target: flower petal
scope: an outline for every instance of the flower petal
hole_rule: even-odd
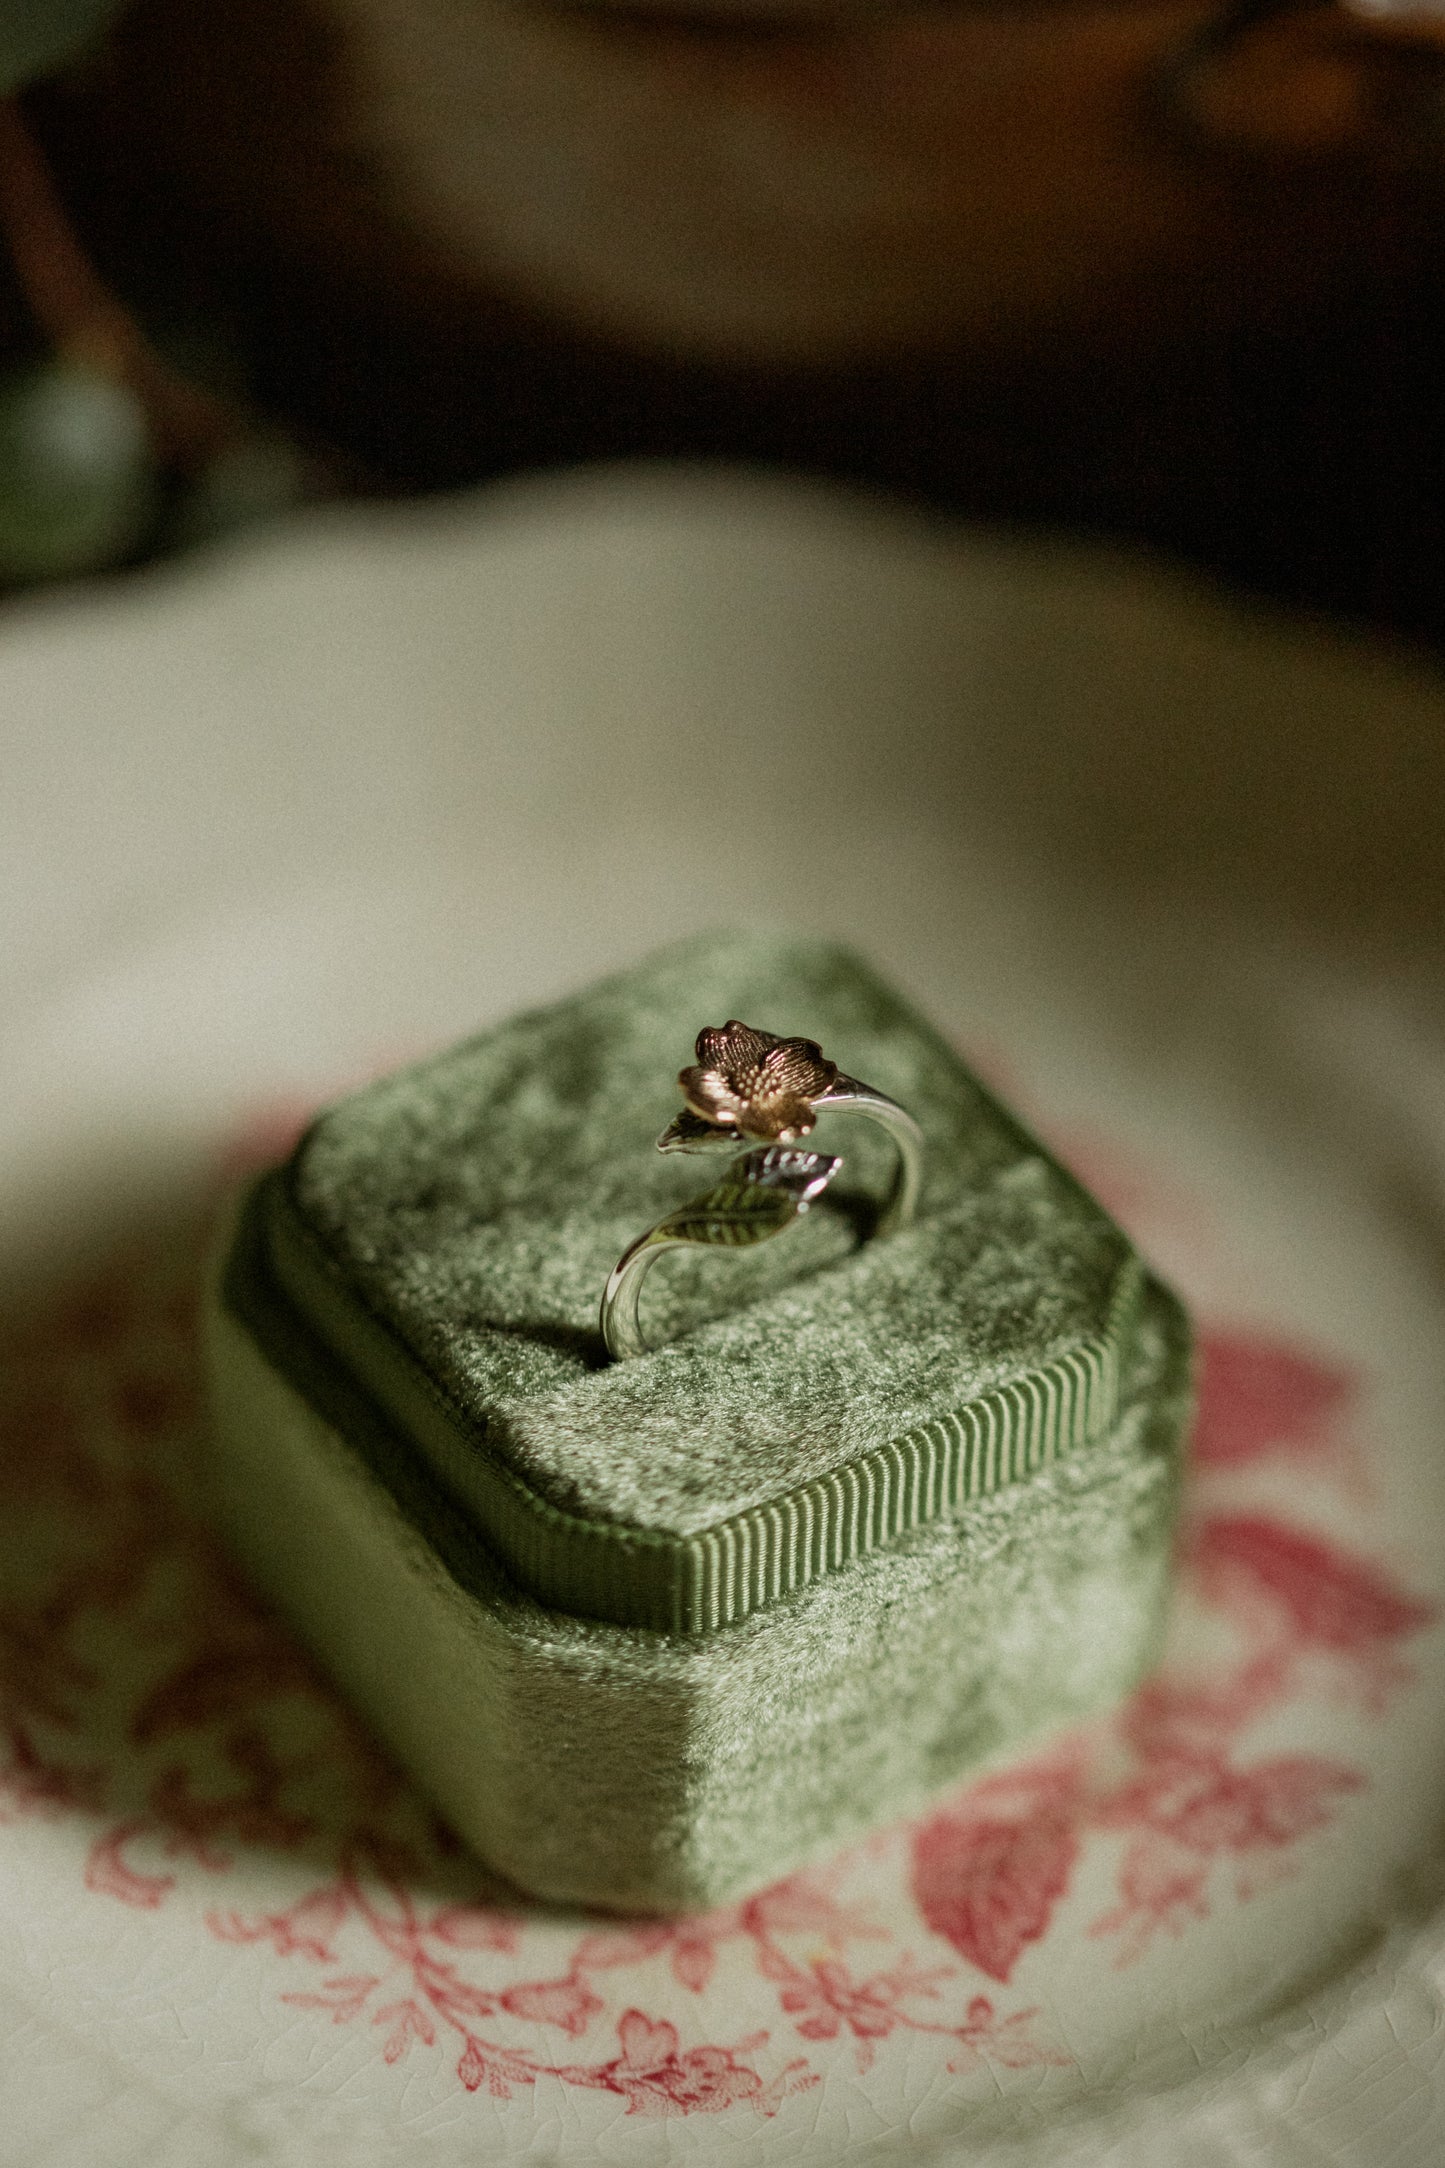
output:
[[[730,1083],[717,1070],[700,1067],[689,1067],[679,1073],[678,1082],[687,1106],[703,1119],[721,1126],[735,1127],[743,1102]]]
[[[723,1028],[705,1027],[698,1035],[695,1050],[699,1063],[733,1078],[739,1070],[751,1069],[760,1062],[770,1047],[778,1043],[776,1036],[747,1026],[736,1019],[730,1019]]]
[[[804,1039],[786,1039],[776,1043],[764,1056],[760,1065],[762,1086],[771,1094],[781,1091],[798,1094],[812,1099],[828,1089],[838,1076],[837,1065],[827,1059],[816,1042]]]

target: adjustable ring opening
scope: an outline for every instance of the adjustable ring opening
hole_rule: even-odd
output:
[[[793,1226],[823,1193],[844,1163],[841,1158],[798,1148],[822,1114],[856,1114],[882,1127],[897,1148],[898,1166],[893,1186],[872,1230],[874,1239],[896,1232],[914,1218],[921,1189],[923,1138],[916,1121],[890,1097],[839,1071],[812,1041],[778,1038],[732,1020],[720,1030],[706,1029],[697,1037],[698,1064],[679,1073],[686,1106],[657,1140],[659,1151],[736,1154],[719,1182],[669,1213],[631,1243],[609,1276],[601,1302],[600,1327],[609,1355],[616,1361],[648,1352],[638,1312],[643,1279],[661,1253],[679,1246],[747,1250]]]

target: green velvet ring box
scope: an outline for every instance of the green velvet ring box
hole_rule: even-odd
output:
[[[868,967],[833,944],[749,935],[702,939],[362,1090],[327,1113],[239,1210],[210,1312],[217,1507],[239,1556],[462,1835],[500,1872],[534,1894],[627,1911],[707,1907],[745,1891],[905,1810],[982,1759],[1119,1698],[1151,1659],[1162,1622],[1190,1360],[1183,1314],[1104,1213]],[[929,1148],[919,1220],[887,1239],[859,1240],[889,1177],[890,1141],[865,1122],[824,1117],[809,1144],[845,1156],[838,1182],[786,1236],[740,1254],[677,1253],[651,1273],[643,1312],[656,1352],[607,1364],[596,1325],[600,1289],[629,1240],[700,1186],[697,1162],[656,1153],[698,1028],[730,1018],[817,1041],[842,1068],[900,1101],[921,1123]]]

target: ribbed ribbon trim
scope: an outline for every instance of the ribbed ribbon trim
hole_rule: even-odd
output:
[[[702,1633],[732,1624],[915,1530],[1019,1481],[1111,1430],[1119,1414],[1121,1373],[1142,1299],[1143,1269],[1133,1257],[1121,1267],[1103,1332],[1042,1366],[769,1501],[689,1535],[650,1530],[574,1515],[540,1497],[494,1458],[397,1337],[342,1283],[274,1175],[265,1186],[266,1245],[281,1293],[423,1453],[519,1585],[551,1608],[621,1624],[679,1633]]]

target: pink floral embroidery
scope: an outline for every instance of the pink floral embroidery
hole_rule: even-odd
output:
[[[375,1975],[338,1976],[323,1983],[320,1990],[282,1993],[281,2001],[295,2008],[327,2012],[334,2024],[349,2023],[361,2014],[372,1991],[379,1984]]]
[[[1201,1332],[1198,1347],[1198,1403],[1193,1448],[1196,1463],[1214,1469],[1240,1467],[1272,1455],[1315,1460],[1332,1449],[1334,1425],[1353,1403],[1354,1381],[1348,1367],[1317,1354],[1303,1352],[1256,1332],[1237,1330]]]
[[[1365,1786],[1364,1772],[1336,1757],[1300,1753],[1247,1759],[1239,1749],[1250,1727],[1300,1689],[1310,1664],[1350,1679],[1373,1714],[1413,1675],[1398,1646],[1436,1621],[1436,1607],[1407,1593],[1388,1572],[1331,1541],[1259,1513],[1200,1512],[1189,1527],[1184,1556],[1196,1597],[1231,1619],[1246,1644],[1241,1660],[1205,1679],[1164,1674],[1143,1686],[1112,1727],[1112,1745],[1125,1747],[1133,1766],[1121,1780],[1105,1781],[1112,1756],[1084,1743],[983,1782],[917,1828],[912,1843],[913,1890],[924,1921],[982,1972],[1006,1983],[1028,1947],[1047,1934],[1088,1836],[1117,1831],[1128,1838],[1118,1870],[1119,1902],[1091,1924],[1091,1934],[1119,1937],[1119,1963],[1135,1961],[1160,1931],[1176,1934],[1209,1915],[1216,1867],[1231,1867],[1235,1899],[1245,1901],[1293,1868],[1299,1843],[1329,1826],[1341,1801]],[[1210,1472],[1233,1470],[1271,1455],[1328,1458],[1334,1426],[1353,1404],[1355,1381],[1345,1368],[1256,1334],[1201,1334],[1204,1379],[1194,1465]]]
[[[667,2020],[651,2021],[637,2008],[629,2008],[617,2024],[621,2053],[598,2072],[600,2081],[628,2099],[628,2113],[670,2117],[695,2112],[715,2113],[744,2100],[772,2112],[806,2071],[800,2060],[791,2064],[767,2087],[756,2070],[736,2058],[762,2044],[768,2035],[758,2034],[731,2049],[709,2046],[680,2051],[678,2030]]]
[[[1201,1591],[1217,1604],[1245,1614],[1273,1646],[1282,1688],[1303,1660],[1312,1658],[1353,1682],[1368,1708],[1382,1710],[1395,1688],[1409,1682],[1411,1669],[1398,1655],[1398,1644],[1432,1624],[1436,1607],[1409,1596],[1385,1570],[1321,1538],[1260,1514],[1216,1514],[1202,1519],[1190,1530],[1188,1554]]]
[[[1082,1769],[1077,1765],[1048,1761],[1003,1783],[978,1785],[960,1804],[925,1821],[913,1836],[911,1887],[926,1924],[991,1979],[1006,1984],[1025,1949],[1045,1935],[1056,1905],[1068,1889],[1080,1848]]]
[[[584,2034],[593,2018],[605,2008],[604,1999],[591,1991],[578,1971],[554,1980],[522,1982],[504,1991],[500,1998],[500,2006],[515,2016],[553,2025],[573,2036]]]
[[[436,2026],[425,2008],[412,1997],[381,2006],[373,2015],[373,2024],[389,2027],[382,2052],[384,2061],[390,2065],[401,2060],[414,2040],[425,2046],[434,2045],[437,2035]]]
[[[1235,1471],[1305,1457],[1323,1475],[1358,1399],[1354,1375],[1336,1360],[1253,1330],[1206,1333],[1196,1481],[1183,1557],[1186,1598],[1228,1628],[1233,1654],[1198,1673],[1167,1669],[1106,1722],[962,1790],[916,1824],[703,1918],[558,1927],[467,1859],[214,1552],[187,1506],[198,1417],[193,1336],[199,1230],[128,1253],[22,1328],[0,1328],[0,1498],[9,1536],[0,1567],[0,1818],[47,1814],[90,1823],[86,1884],[99,1900],[149,1912],[214,1886],[208,1930],[237,1953],[276,1967],[279,2000],[319,2025],[366,2026],[382,2066],[447,2052],[462,2088],[503,2097],[543,2076],[621,2098],[632,2115],[771,2114],[839,2055],[863,2070],[900,2035],[934,2042],[940,2069],[1034,2070],[1060,2060],[1034,2004],[1002,2009],[979,1981],[1005,1988],[1057,1931],[1086,1849],[1110,1861],[1116,1900],[1078,1928],[1110,1942],[1122,1964],[1292,1868],[1368,1778],[1341,1756],[1265,1751],[1249,1734],[1293,1697],[1346,1684],[1376,1715],[1411,1676],[1403,1650],[1436,1614],[1380,1563],[1320,1532],[1211,1492]],[[237,1856],[260,1848],[297,1877],[293,1899],[252,1914],[223,1901]],[[765,2023],[724,2045],[711,2015],[715,1986],[749,1987]],[[869,1893],[911,1891],[917,1938],[880,1923]]]
[[[131,1866],[125,1856],[125,1846],[130,1839],[146,1833],[146,1824],[121,1822],[109,1829],[93,1843],[89,1850],[84,1877],[87,1888],[138,1908],[155,1909],[175,1885],[174,1874],[144,1874]]]
[[[1160,1929],[1178,1935],[1191,1920],[1207,1916],[1206,1892],[1213,1862],[1222,1858],[1236,1862],[1235,1891],[1245,1901],[1291,1867],[1282,1856],[1304,1836],[1329,1825],[1337,1798],[1363,1788],[1364,1776],[1349,1764],[1313,1755],[1276,1756],[1245,1766],[1231,1766],[1222,1754],[1165,1760],[1149,1768],[1099,1805],[1098,1824],[1133,1832],[1119,1874],[1120,1904],[1092,1924],[1095,1935],[1124,1934],[1122,1960],[1138,1956]]]

